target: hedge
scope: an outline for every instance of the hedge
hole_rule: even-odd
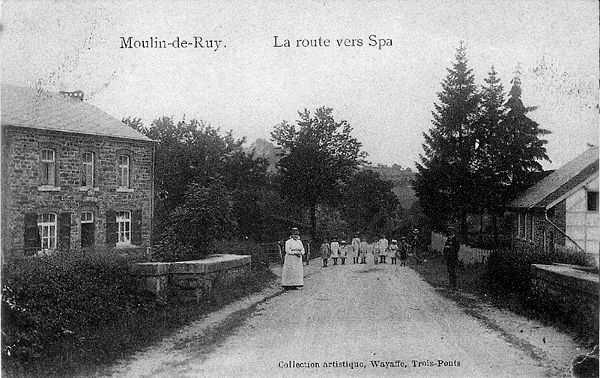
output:
[[[588,257],[583,254],[569,251],[565,251],[557,249],[551,252],[546,252],[532,246],[523,245],[512,249],[495,250],[490,256],[486,266],[485,279],[489,289],[498,294],[515,294],[525,296],[528,292],[531,280],[531,264],[545,264],[560,263],[586,266],[588,263]]]
[[[26,365],[67,341],[71,344],[83,343],[108,324],[123,321],[123,314],[130,314],[153,306],[154,302],[152,297],[140,295],[136,292],[129,274],[129,266],[133,263],[141,260],[142,256],[130,256],[107,251],[95,252],[60,252],[50,256],[21,258],[9,261],[3,266],[2,297],[2,346],[3,364]]]
[[[231,287],[223,288],[200,304],[186,304],[175,300],[166,302],[157,300],[153,295],[137,291],[129,271],[132,264],[146,260],[146,256],[142,254],[123,254],[113,250],[103,250],[92,252],[57,253],[49,256],[20,258],[7,261],[2,268],[2,373],[8,376],[58,376],[87,375],[96,367],[111,363],[159,340],[172,330],[227,302],[259,289],[272,278],[272,273],[261,264],[254,263],[255,259],[259,260],[260,250],[248,243],[227,243],[221,252],[243,250],[253,255],[253,271],[235,282]]]

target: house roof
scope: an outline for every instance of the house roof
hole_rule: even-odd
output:
[[[5,84],[1,84],[0,117],[2,126],[14,126],[38,129],[123,138],[144,141],[152,141],[151,139],[94,106],[75,98],[38,89],[19,87]]]
[[[568,194],[572,190],[592,177],[593,175],[598,173],[599,165],[599,148],[596,146],[589,149],[582,154],[567,163],[526,190],[526,191],[514,200],[510,202],[509,207],[514,208],[549,208]]]

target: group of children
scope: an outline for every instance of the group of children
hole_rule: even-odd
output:
[[[368,247],[368,243],[362,240],[356,235],[352,240],[349,246],[344,239],[339,242],[335,236],[330,243],[326,238],[320,246],[321,257],[323,261],[323,267],[327,267],[330,257],[333,261],[333,265],[338,265],[338,259],[341,260],[341,265],[344,265],[347,257],[351,255],[354,264],[366,264],[366,259]],[[396,239],[389,242],[383,235],[373,247],[372,251],[374,258],[374,264],[386,263],[388,255],[391,259],[391,264],[396,265],[399,257],[401,266],[406,266],[406,262],[411,246],[407,241],[405,237],[401,237],[400,244]]]

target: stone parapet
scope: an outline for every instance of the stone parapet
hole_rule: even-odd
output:
[[[548,265],[532,264],[531,268],[532,274],[532,291],[538,299],[554,303],[563,312],[568,315],[571,321],[584,329],[598,331],[599,309],[599,276],[597,271],[590,271],[590,268],[561,264]]]
[[[182,299],[193,299],[197,300],[211,293],[214,288],[220,285],[228,285],[251,270],[251,256],[243,255],[225,255],[212,255],[202,260],[198,260],[164,263],[157,263],[151,262],[135,264],[132,268],[131,273],[137,280],[139,289],[149,291],[161,298],[174,297]]]

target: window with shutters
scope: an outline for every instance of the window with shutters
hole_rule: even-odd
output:
[[[55,180],[56,166],[56,155],[55,150],[51,149],[41,149],[41,180],[40,184],[48,186],[55,186],[56,182]]]
[[[94,212],[81,212],[81,248],[90,248],[94,246],[94,236],[95,232],[94,221]]]
[[[47,213],[43,214],[39,214],[38,219],[38,229],[40,236],[41,242],[40,246],[41,250],[52,250],[56,249],[57,243],[57,218],[56,214],[52,213]]]
[[[117,234],[118,236],[117,241],[117,245],[131,245],[131,211],[116,211]]]
[[[94,187],[94,152],[84,152],[82,155],[82,170],[81,187]]]
[[[118,187],[124,189],[129,188],[130,182],[130,157],[127,155],[118,155]]]

